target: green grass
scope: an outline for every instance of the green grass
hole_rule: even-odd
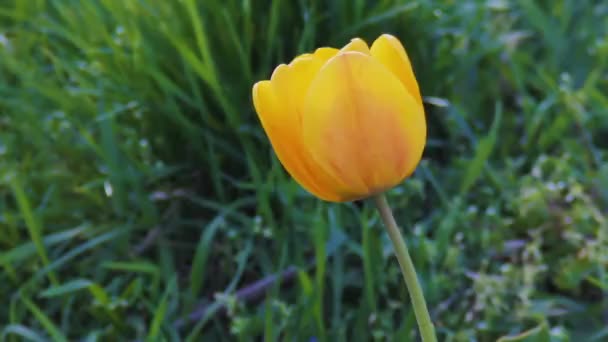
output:
[[[275,341],[415,340],[416,324],[391,246],[371,203],[327,204],[313,198],[288,177],[273,153],[252,108],[250,89],[255,80],[268,78],[274,66],[318,46],[340,46],[356,35],[370,41],[385,31],[400,37],[409,51],[425,100],[430,134],[424,159],[413,177],[389,192],[389,199],[403,228],[441,341],[602,341],[608,338],[608,138],[608,6],[601,0],[515,1],[402,1],[102,0],[4,0],[0,6],[0,304],[0,340]],[[264,295],[252,296],[251,288],[263,284]],[[283,282],[271,281],[284,271],[288,275]]]

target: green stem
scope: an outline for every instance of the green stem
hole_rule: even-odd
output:
[[[435,330],[427,308],[423,292],[417,278],[416,272],[407,247],[398,227],[384,194],[379,194],[374,197],[377,208],[384,223],[389,236],[393,244],[395,251],[406,285],[408,289],[423,342],[437,342]]]

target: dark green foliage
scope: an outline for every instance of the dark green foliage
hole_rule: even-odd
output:
[[[414,176],[388,194],[409,243],[441,341],[553,341],[602,341],[608,339],[608,166],[608,4],[600,0],[518,1],[488,0],[371,1],[135,0],[3,0],[0,6],[0,278],[0,340],[186,340],[195,341],[258,340],[415,340],[415,320],[388,240],[370,203],[325,204],[308,195],[286,175],[271,149],[252,108],[250,93],[254,81],[270,77],[273,67],[317,46],[342,46],[356,35],[370,42],[385,31],[400,37],[409,52],[425,99],[430,135],[423,161]],[[284,271],[288,276],[284,284],[272,283],[263,296],[237,295],[238,290]]]

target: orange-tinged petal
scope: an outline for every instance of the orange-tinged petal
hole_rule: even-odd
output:
[[[272,75],[271,80],[274,86],[274,90],[278,98],[282,99],[293,114],[298,116],[298,120],[301,120],[301,108],[304,98],[313,79],[321,68],[329,59],[337,54],[339,50],[331,48],[319,48],[312,54],[305,54],[301,55],[292,61],[288,66],[282,65],[276,68]]]
[[[284,111],[284,107],[275,93],[270,81],[260,81],[253,86],[253,98],[254,106],[264,129],[279,160],[291,176],[299,183],[310,192],[319,198],[330,201],[340,201],[340,196],[330,191],[331,187],[323,184],[323,189],[310,171],[311,165],[310,157],[307,156],[307,151],[303,149],[297,124],[289,113]]]
[[[328,174],[316,164],[302,143],[301,116],[297,108],[292,107],[296,100],[299,89],[298,83],[307,83],[303,79],[306,73],[299,73],[296,66],[295,74],[292,66],[280,65],[273,73],[271,81],[262,81],[255,84],[253,88],[253,94],[254,106],[266,133],[280,162],[292,177],[309,192],[326,201],[341,202],[348,198],[352,197],[352,194],[340,180]],[[293,91],[278,92],[277,89],[287,90],[291,89]],[[294,80],[294,87],[290,86],[289,80]],[[317,61],[320,65],[323,61]]]
[[[406,89],[397,77],[379,62],[371,57],[359,52],[341,52],[324,66],[312,82],[304,103],[302,132],[304,145],[320,167],[349,186],[352,196],[346,200],[361,198],[385,190],[397,184],[413,172],[421,157],[426,139],[426,125],[423,108]]]
[[[310,85],[317,72],[322,66],[322,62],[311,56],[295,59],[289,66],[279,66],[272,75],[271,80],[276,96],[283,102],[289,112],[289,115],[295,120],[301,121],[301,108],[304,96],[307,92]]]
[[[358,52],[369,55],[370,53],[369,47],[365,41],[359,38],[354,38],[346,45],[340,50],[341,54],[343,52]]]
[[[408,56],[404,48],[398,39],[391,35],[387,34],[384,34],[376,39],[372,45],[371,50],[370,49],[372,57],[380,62],[394,74],[399,79],[414,98],[422,105],[422,101],[418,84],[416,79]]]

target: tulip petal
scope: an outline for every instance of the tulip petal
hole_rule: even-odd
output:
[[[254,106],[266,133],[280,162],[292,177],[307,190],[316,196],[324,200],[336,202],[341,201],[341,195],[328,191],[333,188],[327,185],[327,181],[333,184],[333,182],[321,177],[321,181],[316,180],[311,170],[313,163],[302,145],[297,125],[290,113],[284,112],[283,107],[275,93],[270,81],[260,81],[253,86],[253,98]]]
[[[262,81],[255,84],[253,88],[253,94],[254,106],[266,133],[278,158],[287,171],[301,186],[320,199],[333,202],[341,202],[345,201],[353,196],[350,190],[338,179],[328,174],[317,165],[304,146],[302,140],[300,100],[310,83],[312,77],[330,55],[334,55],[339,50],[323,50],[322,55],[312,62],[310,57],[303,58],[289,66],[280,64],[274,71],[270,81]]]
[[[376,39],[372,45],[371,50],[370,49],[372,57],[380,62],[394,74],[399,79],[414,98],[422,105],[422,101],[418,85],[409,58],[404,48],[398,39],[391,35],[387,34],[384,34]]]
[[[368,46],[366,42],[363,40],[359,38],[354,38],[346,45],[340,50],[341,54],[343,52],[359,52],[368,55],[370,55],[370,51]]]
[[[334,48],[328,47],[322,47],[316,49],[314,53],[304,53],[300,55],[293,59],[290,65],[293,65],[295,61],[302,59],[312,58],[316,59],[323,64],[332,57],[336,55],[340,51]]]
[[[313,55],[309,53],[304,53],[294,58],[289,64],[290,65],[291,65],[296,61],[302,59],[310,58]]]
[[[338,49],[327,47],[322,47],[317,49],[316,49],[314,53],[314,57],[317,58],[324,64],[332,57],[336,55],[339,51]]]
[[[287,66],[281,65],[275,69],[271,78],[276,96],[286,103],[286,105],[294,115],[298,116],[298,120],[301,121],[302,104],[311,82],[321,68],[329,59],[337,54],[339,50],[332,48],[319,48],[312,54],[305,54],[301,55],[295,59]]]
[[[356,52],[342,52],[326,63],[312,82],[304,102],[302,128],[304,145],[319,166],[334,177],[343,181],[353,193],[350,200],[368,196],[389,188],[397,184],[413,172],[421,157],[426,139],[426,125],[423,108],[406,89],[397,77],[378,61],[362,53]]]

